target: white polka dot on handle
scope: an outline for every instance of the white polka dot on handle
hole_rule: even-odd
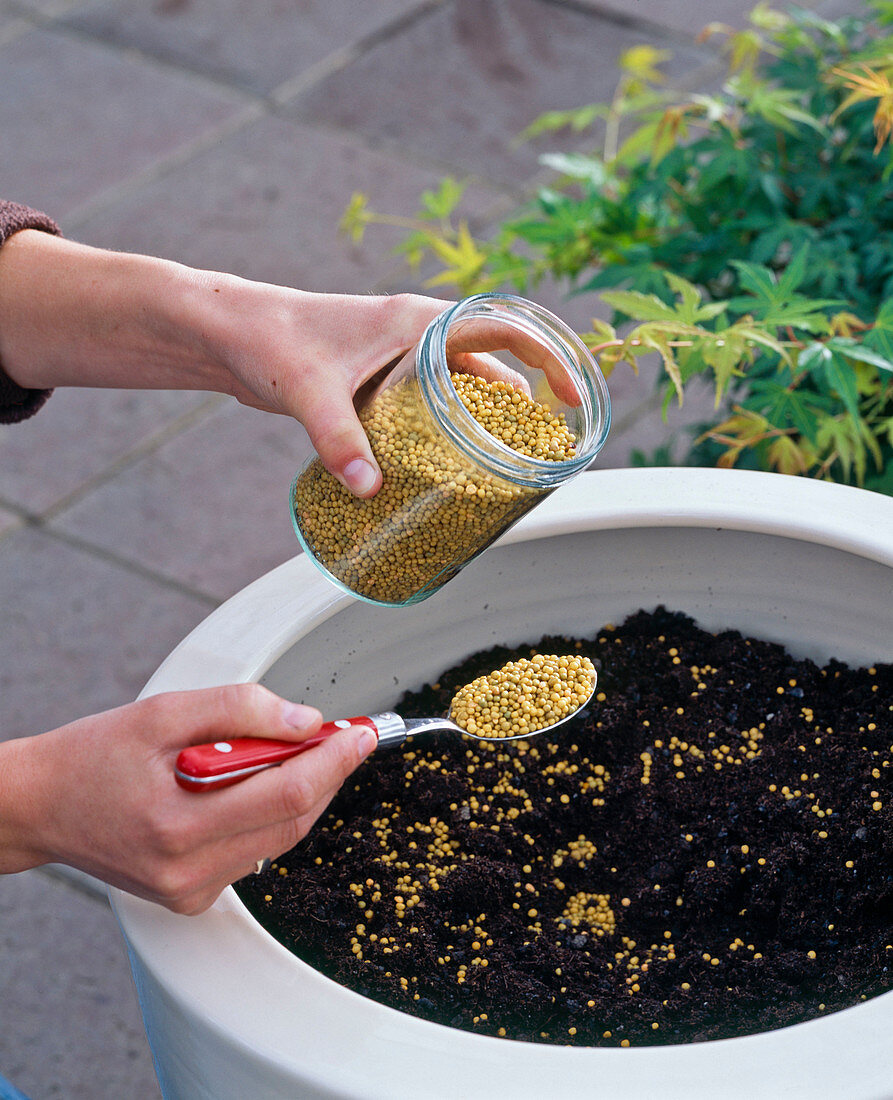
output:
[[[340,729],[349,728],[351,724],[348,720],[335,720],[334,725]]]
[[[227,753],[231,752],[233,747],[230,743],[223,741],[214,744],[214,748],[219,752],[223,753]]]

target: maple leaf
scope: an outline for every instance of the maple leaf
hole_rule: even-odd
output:
[[[348,234],[355,243],[361,243],[365,230],[369,222],[368,199],[366,195],[361,192],[354,192],[339,224],[339,229]]]
[[[459,226],[454,243],[441,237],[431,237],[430,244],[432,251],[447,265],[444,271],[428,280],[425,285],[431,287],[446,283],[454,283],[461,287],[469,284],[480,272],[486,261],[486,255],[478,246],[470,232],[467,224],[464,220]]]
[[[802,474],[807,472],[809,465],[807,457],[795,441],[788,436],[783,435],[774,440],[769,446],[767,456],[771,464],[779,473],[788,474]]]
[[[832,73],[841,79],[845,87],[850,88],[850,93],[832,115],[832,121],[845,110],[854,104],[877,99],[878,103],[874,114],[874,126],[876,138],[875,153],[879,152],[893,132],[893,88],[888,72],[875,71],[864,63],[859,66],[860,71],[847,70],[841,67],[832,68]]]

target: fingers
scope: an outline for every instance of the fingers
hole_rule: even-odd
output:
[[[429,324],[454,303],[453,301],[438,299],[416,294],[397,294],[373,300],[365,299],[367,303],[374,302],[378,318],[370,327],[370,335],[381,343],[380,353],[387,357],[381,361],[398,356],[416,344]]]
[[[355,411],[353,400],[357,391],[385,365],[396,362],[418,342],[428,325],[449,306],[449,302],[414,294],[373,297],[318,295],[314,303],[329,316],[334,301],[338,303],[339,328],[324,373],[306,379],[301,388],[299,415],[324,466],[355,495],[365,498],[373,496],[381,486],[381,473]],[[333,355],[341,372],[331,370]],[[350,326],[342,318],[352,318]]]
[[[322,724],[322,716],[316,708],[288,701],[256,683],[243,683],[214,688],[163,694],[147,698],[134,705],[143,712],[144,727],[153,744],[163,749],[180,748],[210,740],[239,737],[267,737],[298,741],[314,736]]]
[[[450,357],[464,353],[507,351],[514,355],[527,366],[544,372],[556,396],[567,405],[579,406],[580,399],[566,364],[552,352],[531,332],[494,320],[476,318],[458,323],[451,329],[447,343],[447,352]]]
[[[197,914],[210,906],[224,887],[254,870],[258,860],[278,857],[305,836],[347,778],[375,747],[376,737],[363,728],[350,727],[337,732],[302,755],[223,790],[201,794],[181,792],[191,813],[180,840],[185,849],[183,857],[167,865],[155,880],[153,891],[144,895],[178,913]]]
[[[223,839],[207,849],[202,858],[208,870],[182,882],[182,886],[165,897],[155,896],[150,899],[159,902],[174,911],[188,915],[200,913],[212,905],[224,888],[258,870],[258,864],[267,859],[276,860],[293,848],[306,836],[328,807],[336,791],[327,795],[301,818],[241,834],[236,837]]]
[[[488,354],[457,353],[451,357],[451,368],[460,373],[472,374],[491,381],[500,381],[528,396],[532,396],[531,386],[526,378],[517,371],[509,367],[496,357]]]
[[[182,913],[205,909],[227,883],[246,873],[256,860],[286,851],[306,833],[345,779],[378,742],[366,729],[347,727],[286,763],[222,791],[198,794],[180,789],[173,773],[178,752],[188,745],[231,738],[260,737],[304,741],[318,733],[323,719],[315,708],[289,702],[257,684],[239,684],[223,687],[161,694],[75,722],[48,733],[22,740],[29,753],[16,772],[27,795],[21,830],[29,839],[28,865],[50,861],[70,864],[125,890]]]
[[[355,410],[354,395],[387,364],[396,362],[419,341],[427,325],[451,303],[436,299],[408,294],[390,296],[304,295],[302,316],[309,327],[325,337],[310,366],[296,379],[289,411],[302,421],[324,466],[355,495],[365,498],[375,495],[381,485],[381,473]]]
[[[185,799],[202,803],[203,825],[209,835],[224,837],[303,820],[316,806],[329,800],[355,768],[376,748],[377,739],[362,727],[348,727],[331,735],[318,745],[276,767],[260,772],[236,785],[212,792],[182,792]]]

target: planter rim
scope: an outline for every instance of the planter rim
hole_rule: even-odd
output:
[[[459,1090],[462,1059],[477,1063],[482,1051],[510,1050],[500,1077],[478,1081],[496,1095],[541,1096],[542,1074],[560,1075],[564,1087],[585,1087],[596,1073],[607,1095],[650,1098],[660,1080],[664,1096],[754,1095],[753,1087],[774,1088],[784,1083],[785,1095],[808,1096],[827,1079],[814,1063],[816,1050],[838,1049],[838,1066],[862,1066],[861,1048],[873,1051],[867,1097],[884,1097],[893,1071],[889,1040],[893,992],[834,1014],[772,1032],[707,1043],[629,1049],[567,1048],[479,1036],[409,1016],[339,986],[290,953],[254,921],[230,887],[205,915],[183,918],[115,889],[109,894],[131,951],[173,1003],[202,1016],[208,1028],[267,1064],[313,1076],[324,1095],[371,1099],[393,1095],[396,1083],[382,1049],[394,1049],[423,1076],[449,1074]],[[773,474],[697,469],[660,468],[587,472],[559,490],[502,537],[497,545],[577,532],[619,528],[692,527],[760,532],[826,545],[893,567],[893,498],[848,487]],[[164,691],[257,680],[303,635],[355,601],[334,588],[306,557],[299,555],[247,586],[199,624],[157,670],[140,697]],[[282,1045],[289,1023],[281,1021],[268,1033],[259,1022],[245,1027],[239,974],[193,980],[193,961],[238,947],[244,941],[252,942],[250,966],[271,991],[306,999],[337,1020],[345,1004],[362,1011],[363,1031],[330,1043],[322,1033],[292,1035],[291,1049]],[[312,1043],[319,1047],[319,1068],[310,1071],[299,1047]],[[216,981],[236,1002],[209,993]]]
[[[495,542],[495,546],[587,530],[662,527],[694,527],[767,533],[833,547],[893,567],[893,497],[837,484],[772,473],[694,468],[650,468],[587,471],[555,492]],[[296,640],[293,630],[295,615],[314,618],[316,626],[355,600],[334,588],[305,555],[299,554],[241,589],[200,623],[170,654],[146,685],[140,697],[162,691],[256,680]],[[184,680],[183,669],[188,662],[190,671]],[[234,620],[240,620],[240,629],[232,630]]]

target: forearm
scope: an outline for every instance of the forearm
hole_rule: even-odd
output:
[[[226,389],[224,375],[207,354],[201,317],[214,316],[212,296],[226,289],[231,277],[199,272],[166,260],[92,248],[35,230],[22,230],[7,241],[0,253],[0,359],[8,376],[22,387],[40,389],[61,386],[192,389]]]

